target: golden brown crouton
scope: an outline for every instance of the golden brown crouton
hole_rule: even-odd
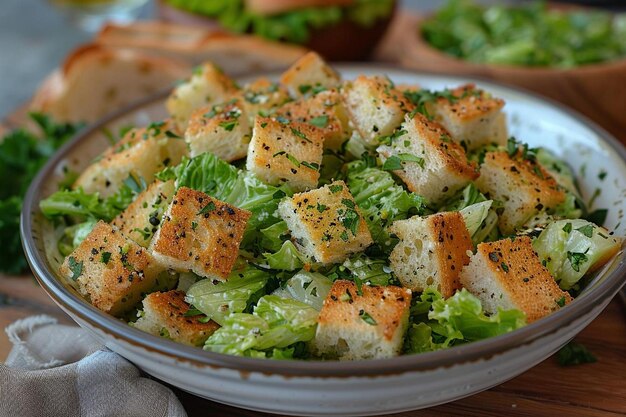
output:
[[[340,83],[340,77],[316,52],[309,52],[297,61],[286,71],[282,75],[280,81],[288,90],[292,97],[298,97],[316,92],[325,89],[331,89],[337,87]]]
[[[191,271],[201,276],[222,281],[226,280],[237,258],[240,243],[251,213],[215,199],[204,193],[182,186],[174,196],[162,220],[162,224],[155,235],[150,247],[154,257],[169,268],[181,272]]]
[[[149,244],[161,221],[161,218],[173,195],[175,190],[174,181],[164,182],[157,180],[137,196],[135,200],[121,213],[113,220],[112,225],[118,228],[124,235],[143,247],[148,247]]]
[[[188,120],[194,110],[203,106],[208,106],[225,102],[232,95],[238,91],[236,84],[217,67],[210,63],[205,63],[195,69],[194,73],[190,79],[176,87],[167,99],[166,106],[169,112],[181,131],[186,129]]]
[[[463,142],[467,150],[471,150],[484,145],[490,144],[505,145],[507,138],[506,116],[501,111],[505,104],[503,100],[494,97],[482,90],[476,88],[475,84],[466,84],[450,91],[453,98],[440,97],[427,108],[433,113],[436,120],[442,124],[456,141]]]
[[[313,344],[313,350],[318,356],[351,360],[394,357],[400,353],[407,326],[412,293],[409,289],[395,286],[377,287],[362,285],[358,288],[352,281],[340,280],[334,282],[318,318],[318,325]]]
[[[478,176],[475,166],[468,162],[463,148],[452,140],[448,132],[439,124],[429,120],[419,112],[412,116],[407,114],[400,130],[401,135],[396,134],[391,140],[391,144],[380,146],[377,150],[382,158],[389,166],[394,165],[403,168],[392,171],[402,179],[410,190],[427,198],[429,202],[437,205],[453,195]]]
[[[195,346],[202,346],[205,342],[220,326],[212,320],[204,323],[199,319],[205,315],[187,316],[190,306],[185,301],[185,294],[181,291],[172,290],[167,292],[155,292],[148,295],[143,301],[143,311],[140,318],[132,325],[141,330],[154,335],[168,338],[179,343]]]
[[[324,135],[324,147],[337,150],[341,148],[342,144],[349,139],[352,133],[349,124],[349,118],[340,94],[335,90],[323,91],[311,97],[307,97],[288,103],[276,110],[276,114],[284,117],[290,120],[309,123],[321,129]]]
[[[561,290],[549,272],[541,263],[538,256],[532,247],[531,240],[528,236],[511,239],[504,239],[499,241],[479,244],[477,248],[477,253],[471,257],[470,264],[464,268],[461,274],[461,282],[464,287],[480,299],[485,311],[492,314],[497,313],[498,309],[519,309],[525,313],[528,322],[532,322],[544,317],[557,310],[563,305],[572,301],[571,295]]]
[[[240,99],[233,99],[226,103],[202,107],[192,113],[188,126],[185,132],[185,139],[189,146],[191,158],[206,152],[211,153],[228,162],[243,158],[247,155],[252,129],[248,119],[248,114],[245,110]]]
[[[554,178],[537,162],[528,158],[524,158],[520,151],[512,157],[505,151],[488,152],[480,169],[480,176],[476,182],[477,188],[489,198],[500,201],[504,204],[504,211],[499,217],[499,227],[503,234],[511,234],[519,227],[525,224],[532,216],[545,209],[552,209],[565,200],[565,193],[558,185]]]
[[[60,269],[61,275],[66,279],[75,281],[78,285],[78,290],[83,296],[88,297],[91,303],[99,309],[111,315],[118,316],[132,309],[141,299],[144,293],[149,292],[159,285],[159,276],[165,270],[153,258],[148,251],[122,235],[118,229],[100,220],[85,239],[65,260]]]
[[[336,181],[330,184],[315,190],[297,194],[291,198],[283,200],[279,205],[279,214],[286,222],[296,245],[307,256],[315,262],[326,264],[342,262],[352,254],[365,250],[373,242],[367,225],[346,185],[343,181]]]
[[[368,77],[361,75],[354,81],[346,85],[343,91],[345,101],[352,123],[363,141],[370,146],[378,145],[378,137],[389,135],[401,124],[406,113],[412,111],[414,107],[394,85],[389,78],[378,76]]]
[[[251,141],[249,147],[246,168],[268,184],[277,185],[287,183],[295,190],[303,190],[316,187],[320,175],[319,170],[321,164],[323,152],[323,134],[321,130],[309,124],[297,122],[288,122],[284,123],[270,118],[257,117],[255,121]]]
[[[459,275],[464,265],[469,263],[468,251],[472,251],[473,245],[462,215],[458,212],[443,212],[424,217],[415,216],[409,219],[396,221],[391,226],[390,231],[398,236],[400,241],[393,250],[390,256],[390,265],[393,271],[404,287],[420,292],[429,287],[437,289],[444,298],[451,297],[460,287]]]
[[[82,173],[74,184],[74,188],[82,187],[87,193],[99,192],[101,197],[107,197],[115,193],[131,175],[135,178],[142,179],[148,184],[154,182],[155,174],[170,165],[178,164],[184,155],[188,153],[186,145],[173,123],[168,120],[161,122],[153,123],[146,128],[132,129],[126,133],[123,139],[108,149]]]
[[[279,84],[271,81],[267,77],[262,77],[245,86],[233,97],[241,102],[241,104],[250,123],[252,123],[257,115],[267,116],[273,113],[274,110],[292,99],[285,88]]]

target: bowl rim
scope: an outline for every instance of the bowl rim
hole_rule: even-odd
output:
[[[626,281],[626,253],[622,253],[617,265],[610,275],[588,292],[565,307],[542,319],[506,334],[438,351],[380,359],[352,361],[276,361],[235,356],[206,351],[200,348],[184,345],[143,332],[128,325],[124,322],[104,313],[68,290],[48,267],[46,255],[37,250],[32,234],[34,218],[39,209],[38,204],[42,197],[41,186],[75,145],[116,119],[141,108],[164,100],[169,93],[168,89],[123,108],[84,128],[54,154],[33,180],[25,196],[20,224],[21,237],[25,254],[34,275],[42,287],[58,305],[114,338],[143,349],[203,368],[208,367],[215,369],[225,368],[238,371],[243,374],[254,372],[272,375],[326,378],[364,376],[371,377],[402,374],[407,372],[424,371],[487,359],[510,350],[522,347],[555,332],[588,313],[603,302],[613,297]],[[573,118],[591,130],[626,163],[626,147],[606,131],[583,115],[555,101],[520,88],[478,77],[450,76],[423,71],[414,71],[386,64],[339,64],[334,66],[340,72],[381,71],[412,76],[426,76],[439,78],[443,81],[460,78],[467,82],[483,83],[510,90],[526,98],[542,101]],[[276,72],[254,74],[274,77]]]
[[[415,48],[423,47],[429,54],[439,56],[441,60],[446,60],[473,70],[531,74],[536,75],[565,75],[573,73],[578,73],[593,72],[619,69],[623,69],[626,65],[626,55],[612,60],[604,61],[567,68],[554,67],[548,66],[525,66],[509,64],[497,64],[474,62],[449,54],[435,47],[427,41],[423,35],[422,27],[425,22],[434,16],[434,12],[417,15],[412,24],[414,29],[412,38],[417,42],[412,47]],[[609,12],[600,8],[588,5],[561,3],[556,2],[551,4],[552,7],[563,8],[568,8],[580,10],[590,9],[593,11],[602,11]]]

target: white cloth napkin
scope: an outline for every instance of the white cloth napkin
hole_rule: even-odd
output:
[[[13,323],[4,330],[14,345],[4,365],[0,363],[0,417],[56,416],[69,417],[75,416],[90,417],[126,416],[139,417],[186,417],[186,412],[172,391],[155,381],[142,377],[140,371],[124,358],[106,349],[85,330],[75,326],[58,325],[55,318],[47,316],[33,316]]]

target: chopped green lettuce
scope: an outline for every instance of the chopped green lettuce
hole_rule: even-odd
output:
[[[223,326],[226,322],[226,318],[230,314],[243,312],[248,306],[251,299],[256,293],[264,288],[270,276],[262,271],[251,266],[247,266],[244,270],[232,272],[226,281],[215,283],[209,279],[204,279],[193,284],[189,289],[186,296],[186,301],[214,321]]]
[[[101,198],[98,193],[86,193],[81,188],[73,190],[60,190],[40,202],[40,208],[43,214],[49,218],[57,218],[67,216],[84,221],[92,219],[103,220],[109,223],[130,204],[136,196],[136,192],[124,183],[117,193],[106,198]]]
[[[542,262],[558,282],[561,288],[567,290],[572,289],[586,273],[594,270],[607,260],[610,256],[618,251],[621,245],[621,240],[612,236],[603,228],[598,227],[594,224],[582,219],[573,219],[555,221],[547,226],[533,243],[533,247],[538,254]]]
[[[346,260],[342,265],[346,272],[351,275],[348,277],[343,277],[354,281],[358,284],[362,284],[378,286],[397,285],[399,284],[397,280],[393,275],[387,261],[383,259],[372,259],[362,253]]]
[[[278,270],[293,271],[302,268],[307,261],[306,257],[302,255],[291,241],[284,241],[282,247],[277,252],[271,253],[264,253],[263,256],[268,266],[272,269]]]
[[[518,310],[501,310],[496,314],[488,316],[484,313],[479,299],[464,289],[449,298],[444,300],[440,293],[432,289],[426,289],[411,307],[411,324],[408,330],[404,348],[406,353],[417,353],[445,348],[450,346],[484,339],[506,333],[522,327],[526,324],[525,314]]]
[[[347,164],[347,184],[367,224],[373,239],[384,251],[391,249],[394,242],[387,230],[387,226],[397,220],[405,219],[413,215],[422,214],[425,208],[426,203],[424,198],[416,194],[405,191],[402,187],[396,184],[391,174],[380,169],[367,166],[363,161],[357,161]]]
[[[96,225],[96,221],[91,220],[65,228],[62,236],[58,243],[59,252],[64,256],[68,255],[83,241]]]
[[[267,249],[271,251],[277,251],[281,249],[284,242],[289,239],[290,232],[286,222],[282,220],[266,228],[260,230],[261,236],[260,243],[259,243],[262,248]]]
[[[310,272],[302,270],[287,281],[284,286],[275,290],[273,294],[285,298],[291,298],[307,304],[319,311],[321,310],[324,300],[330,291],[332,285],[332,281],[320,273]]]
[[[206,342],[204,349],[216,352],[243,356],[264,357],[271,357],[275,354],[274,349],[287,348],[301,342],[307,342],[314,337],[317,324],[318,311],[307,304],[293,299],[284,298],[274,295],[266,295],[259,300],[252,314],[242,313],[233,313],[225,318],[223,326],[214,333]],[[284,357],[280,354],[276,358]],[[265,355],[262,351],[268,351]]]

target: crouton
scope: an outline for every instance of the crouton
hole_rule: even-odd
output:
[[[278,209],[281,217],[285,220],[297,247],[314,262],[325,264],[338,263],[342,262],[352,254],[365,250],[373,241],[366,223],[346,185],[343,181],[337,181],[318,189],[298,194],[281,202]]]
[[[279,84],[271,81],[265,77],[261,77],[253,82],[244,86],[241,91],[236,94],[234,98],[239,99],[251,124],[257,115],[267,116],[273,113],[274,110],[292,99],[285,88]]]
[[[222,281],[226,280],[237,259],[239,246],[251,213],[215,199],[204,193],[182,186],[174,196],[152,241],[150,248],[154,257],[169,268],[181,272],[191,271],[201,276]]]
[[[157,180],[149,186],[146,190],[142,191],[130,205],[112,221],[112,225],[118,228],[126,237],[131,239],[144,248],[148,246],[161,221],[162,216],[172,197],[175,190],[174,181],[161,182]]]
[[[303,190],[316,187],[320,175],[319,170],[322,161],[323,149],[323,132],[315,127],[306,123],[292,122],[283,123],[271,118],[256,117],[248,152],[246,168],[268,184],[276,185],[287,183],[295,190]]]
[[[198,108],[192,114],[185,132],[185,140],[189,146],[191,158],[206,152],[212,153],[224,160],[229,162],[246,157],[252,130],[247,112],[243,108],[241,100],[234,99],[226,103]]]
[[[507,136],[506,116],[501,111],[506,103],[501,99],[492,97],[489,93],[479,89],[473,84],[468,84],[451,90],[451,97],[438,97],[436,101],[427,106],[429,112],[433,114],[436,120],[444,126],[455,140],[462,142],[467,150],[472,150],[484,145],[492,144],[501,145],[506,144]]]
[[[504,210],[499,217],[499,228],[503,234],[513,234],[515,229],[523,225],[533,216],[543,210],[548,210],[554,208],[565,200],[565,193],[558,185],[555,179],[538,163],[533,159],[523,156],[519,151],[512,158],[506,151],[487,152],[480,168],[480,176],[476,182],[476,187],[489,198],[500,201],[504,204]]]
[[[387,169],[392,169],[395,174],[400,177],[410,190],[425,197],[430,203],[437,205],[455,194],[478,176],[475,166],[468,162],[463,148],[452,140],[448,132],[439,124],[429,120],[419,112],[413,115],[407,115],[401,129],[390,140],[390,145],[380,146],[377,150]],[[402,169],[393,169],[394,166]]]
[[[181,291],[172,290],[167,292],[155,292],[148,295],[143,301],[143,311],[133,326],[145,332],[158,336],[165,337],[177,342],[193,346],[202,346],[205,342],[220,326],[213,321],[203,322],[198,319],[204,315],[192,316],[186,315],[191,307],[185,301],[185,294]]]
[[[547,269],[542,265],[538,256],[532,247],[531,240],[528,236],[512,239],[504,239],[499,241],[479,244],[477,248],[477,253],[471,257],[470,263],[461,271],[461,284],[469,291],[480,299],[485,312],[492,314],[497,313],[499,309],[518,309],[524,312],[529,323],[544,317],[557,310],[563,305],[572,301],[572,297],[566,292],[561,290]]]
[[[205,63],[195,69],[194,73],[190,79],[176,87],[169,96],[166,103],[167,110],[178,126],[181,131],[185,130],[187,126],[188,120],[194,110],[202,106],[208,106],[225,102],[232,95],[236,93],[238,89],[234,81],[224,74],[221,69],[210,63]]]
[[[369,77],[361,75],[356,80],[347,84],[343,91],[345,102],[353,125],[364,142],[370,146],[378,145],[378,137],[390,135],[401,124],[406,113],[412,111],[414,106],[405,98],[401,91],[397,90],[389,78],[379,76]]]
[[[309,52],[297,61],[286,71],[282,75],[280,79],[281,84],[286,87],[290,94],[294,98],[309,94],[313,94],[324,89],[331,89],[339,86],[341,80],[339,75],[315,52]]]
[[[184,155],[188,153],[186,145],[173,123],[169,121],[153,123],[145,128],[130,129],[118,143],[108,149],[80,175],[74,184],[74,188],[82,187],[87,193],[98,192],[101,197],[107,197],[117,192],[123,183],[131,176],[137,181],[145,181],[148,185],[154,181],[155,174],[170,165],[175,165],[179,163]]]
[[[464,265],[469,263],[467,252],[473,250],[473,245],[462,215],[458,212],[443,212],[424,217],[415,216],[409,219],[394,222],[390,228],[390,232],[398,236],[400,241],[393,250],[389,258],[391,268],[404,287],[420,292],[430,287],[438,290],[444,298],[451,297],[460,287],[459,275]]]
[[[358,289],[354,282],[339,279],[333,285],[325,300],[318,319],[318,325],[312,347],[315,355],[343,360],[352,360],[394,357],[400,354],[403,342],[403,338],[407,328],[412,292],[408,289],[395,286],[377,287],[362,285]]]
[[[309,123],[321,129],[324,136],[324,148],[327,148],[336,150],[340,149],[344,142],[349,139],[352,133],[349,124],[349,118],[343,103],[341,96],[337,90],[330,90],[322,92],[311,97],[307,97],[288,103],[276,110],[276,114],[284,117],[290,120]]]
[[[141,299],[144,293],[148,293],[160,284],[159,280],[164,268],[156,262],[149,252],[124,236],[118,229],[104,222],[100,221],[83,241],[64,261],[60,268],[61,275],[65,278],[76,282],[79,293],[89,299],[92,305],[109,314],[118,316],[132,309]]]

